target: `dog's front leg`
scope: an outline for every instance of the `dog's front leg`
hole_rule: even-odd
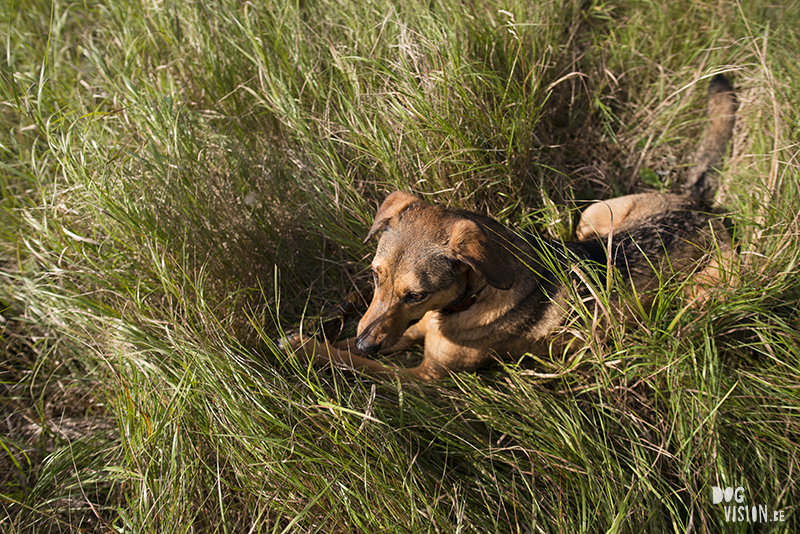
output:
[[[303,339],[298,334],[288,338],[289,347],[300,352],[317,363],[329,363],[338,367],[356,371],[363,371],[373,376],[389,379],[397,376],[401,378],[408,378],[417,374],[405,369],[385,365],[377,361],[362,357],[364,353],[356,347],[356,337],[331,343],[310,338]],[[426,321],[424,320],[408,328],[397,342],[391,346],[381,350],[381,354],[387,354],[407,349],[423,341],[425,337],[426,327]]]
[[[309,338],[300,343],[296,348],[317,364],[329,363],[334,366],[353,371],[363,371],[372,376],[388,379],[406,374],[402,369],[385,365],[377,361],[362,357],[361,352],[355,346],[355,338],[337,342],[336,345],[325,342],[321,342],[313,338]]]

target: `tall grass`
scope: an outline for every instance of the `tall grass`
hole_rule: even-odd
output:
[[[4,49],[0,103],[0,335],[3,432],[0,436],[0,527],[3,532],[732,532],[797,530],[800,343],[798,209],[800,205],[798,7],[683,0],[676,2],[332,2],[33,1],[0,5]],[[636,329],[613,327],[608,340],[569,354],[503,364],[426,386],[385,384],[311,366],[273,343],[285,327],[317,327],[321,312],[350,292],[367,297],[370,244],[361,244],[378,204],[389,190],[404,189],[441,203],[482,211],[518,228],[566,237],[581,202],[652,188],[667,190],[681,178],[703,129],[706,80],[725,71],[738,87],[738,120],[719,199],[731,210],[740,254],[731,287],[721,287],[700,308],[668,293]],[[744,487],[745,503],[783,512],[784,522],[733,523],[711,498],[711,486]],[[591,309],[573,327],[592,340]]]

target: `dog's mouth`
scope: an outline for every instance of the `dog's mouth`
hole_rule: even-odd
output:
[[[356,345],[360,350],[366,354],[372,354],[376,353],[385,347],[392,346],[397,342],[399,338],[389,339],[384,339],[383,342],[375,343],[371,338],[372,331],[380,322],[375,322],[367,327],[357,336]],[[420,319],[414,319],[409,321],[403,332],[420,321]]]
[[[389,346],[386,342],[387,340],[385,335],[374,336],[374,330],[382,324],[383,320],[380,317],[379,319],[370,323],[365,327],[363,329],[359,328],[359,333],[356,339],[356,347],[366,354],[375,354],[385,346]],[[382,338],[382,342],[378,340]]]

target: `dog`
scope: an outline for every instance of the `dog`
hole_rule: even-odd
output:
[[[736,99],[731,83],[721,74],[711,80],[708,106],[709,124],[681,193],[639,193],[592,204],[581,216],[574,241],[564,242],[516,232],[481,214],[429,204],[406,192],[392,192],[379,208],[364,242],[380,235],[372,266],[375,296],[358,324],[357,337],[333,343],[296,335],[288,339],[292,348],[319,362],[363,372],[380,379],[436,381],[453,373],[474,371],[495,357],[518,359],[526,354],[543,355],[574,345],[575,338],[564,329],[575,287],[580,299],[595,296],[584,269],[592,265],[605,276],[616,276],[620,282],[613,292],[619,303],[610,307],[615,320],[628,322],[637,310],[649,311],[655,291],[664,280],[675,280],[686,285],[689,296],[702,300],[710,287],[718,283],[721,269],[717,259],[733,256],[731,238],[713,204],[718,170],[733,128]],[[424,358],[417,367],[402,369],[363,356],[401,351],[418,344],[424,345]]]

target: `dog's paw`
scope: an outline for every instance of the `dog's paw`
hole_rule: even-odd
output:
[[[285,332],[278,340],[276,344],[280,349],[294,351],[303,346],[307,339],[302,336],[299,332]]]

